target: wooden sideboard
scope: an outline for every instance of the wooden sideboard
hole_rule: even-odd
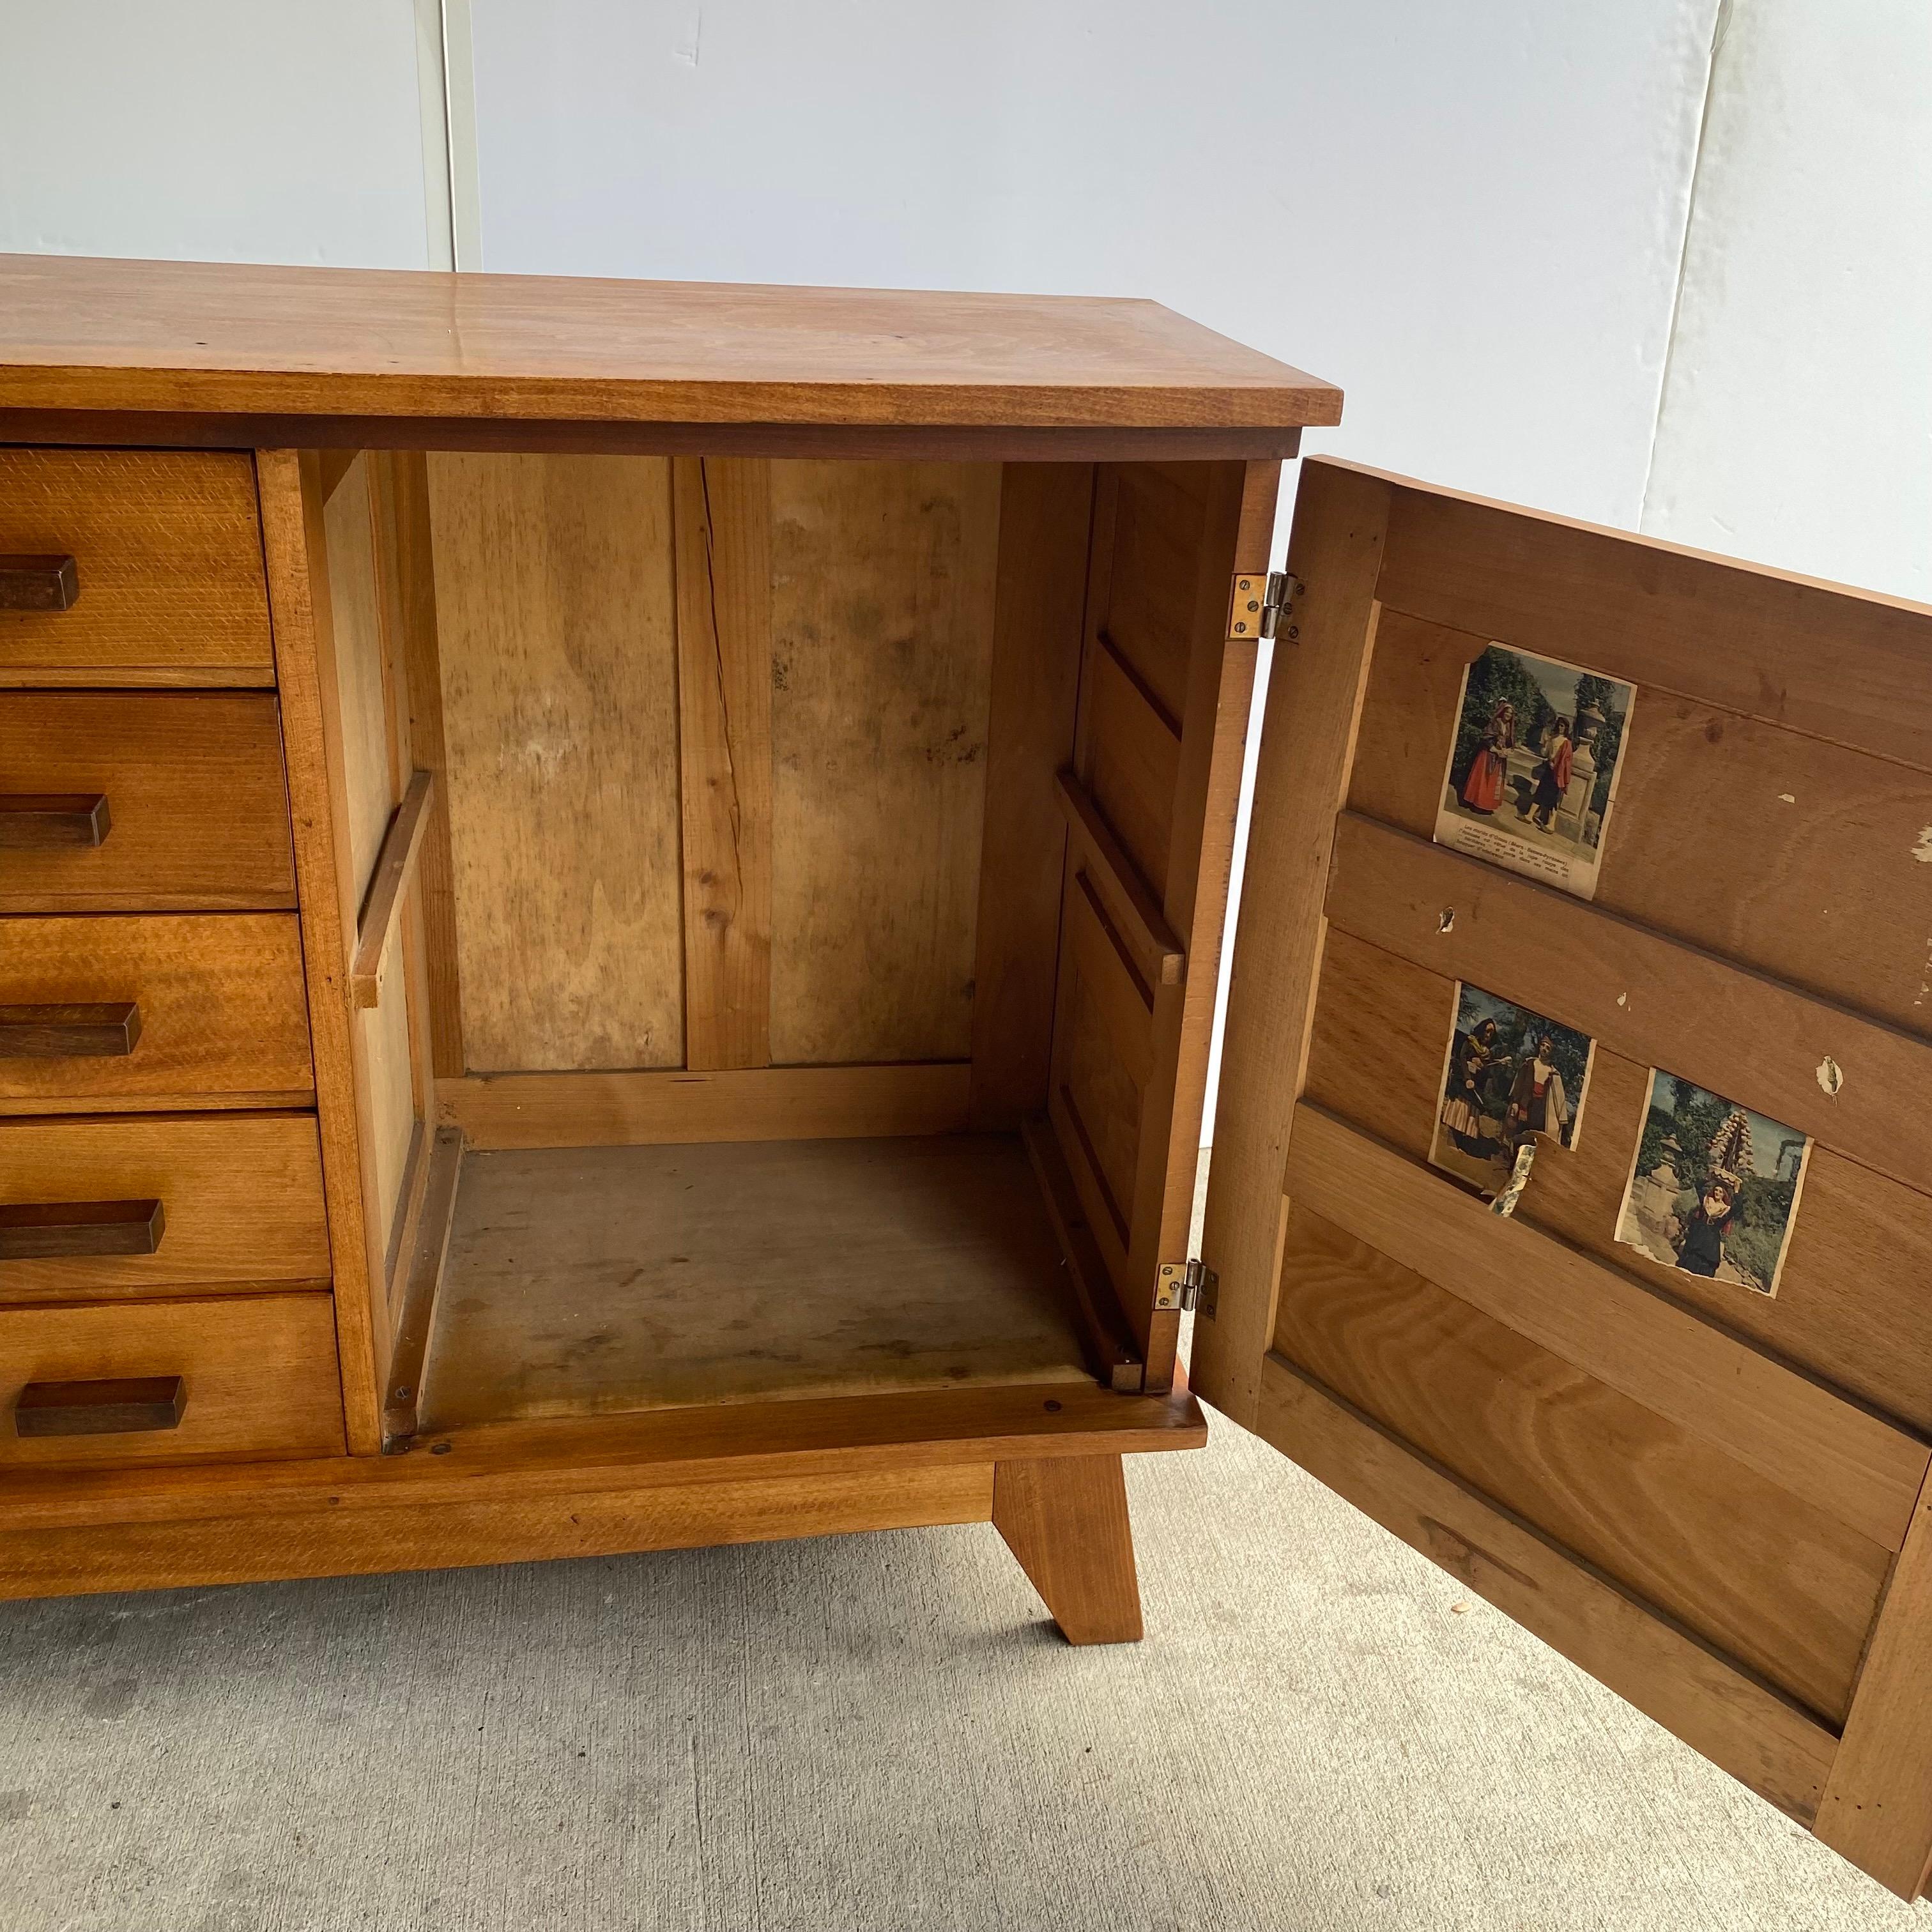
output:
[[[1322,460],[1304,466],[1286,571],[1270,556],[1282,461],[1341,410],[1334,388],[1144,302],[10,259],[0,261],[0,1592],[21,1596],[382,1570],[990,1520],[1074,1642],[1142,1634],[1121,1457],[1205,1441],[1176,1348],[1195,1308],[1194,1387],[1899,1892],[1917,1892],[1932,1848],[1932,1533],[1922,1496],[1932,1420],[1931,866],[1905,833],[1932,823],[1932,614]],[[1462,672],[1492,640],[1634,686],[1640,705],[1594,902],[1430,843]],[[1652,1066],[1736,1091],[1814,1143],[1802,1211],[1775,1297],[1664,1269],[1611,1238]],[[1427,1162],[1454,988],[1466,982],[1562,1016],[1595,1040],[1588,1139],[1544,1152],[1511,1219]],[[1238,797],[1259,653],[1274,642],[1204,1240],[1190,1234]]]

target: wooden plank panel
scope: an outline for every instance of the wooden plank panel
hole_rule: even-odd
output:
[[[1274,1347],[1425,1454],[1759,1672],[1831,1722],[1841,1720],[1889,1564],[1890,1552],[1660,1416],[1293,1203],[1290,1204]]]
[[[1666,1269],[1612,1238],[1646,1100],[1648,1069],[1600,1046],[1594,1059],[1584,1129],[1573,1150],[1545,1145],[1515,1216],[1610,1263],[1922,1430],[1932,1430],[1932,1310],[1918,1285],[1932,1271],[1932,1200],[1820,1148],[1815,1149],[1775,1299],[1730,1284]],[[1337,932],[1330,932],[1307,1070],[1307,1099],[1418,1160],[1426,1158],[1433,1130],[1454,998],[1453,982]]]
[[[237,1460],[340,1454],[344,1441],[332,1312],[328,1295],[295,1294],[86,1306],[0,1310],[0,1470],[52,1472],[224,1457]],[[186,1402],[176,1428],[132,1433],[21,1438],[10,1423],[21,1388],[28,1382],[108,1380],[148,1376],[180,1376]]]
[[[772,748],[774,768],[772,1058],[785,1064],[964,1058],[970,1054],[997,568],[1000,472],[992,466],[784,463],[772,465]]]
[[[1271,672],[1257,772],[1241,915],[1232,981],[1202,1253],[1220,1276],[1216,1319],[1196,1323],[1190,1374],[1206,1397],[1244,1424],[1254,1420],[1279,1270],[1283,1170],[1293,1106],[1300,1092],[1326,927],[1322,914],[1335,811],[1345,790],[1374,631],[1374,589],[1390,491],[1382,482],[1311,464],[1302,482],[1289,550],[1289,568],[1310,586],[1300,603],[1294,648],[1278,650]]]
[[[1889,1550],[1899,1548],[1928,1469],[1926,1445],[1594,1258],[1516,1218],[1498,1220],[1480,1200],[1444,1178],[1305,1102],[1297,1108],[1287,1163],[1286,1189],[1292,1201],[1675,1423],[1705,1438],[1746,1466]]]
[[[351,901],[359,909],[368,889],[397,798],[392,770],[392,711],[368,458],[359,455],[347,468],[322,512],[333,630],[334,700],[338,710],[338,740],[343,773]]]
[[[645,458],[436,455],[428,463],[466,1056],[472,1070],[610,1069],[677,1066],[683,1054],[674,590],[668,462]]]
[[[1049,1083],[1054,988],[1066,838],[1060,819],[1056,775],[1072,754],[1094,482],[1091,465],[1008,464],[1002,472],[985,801],[976,925],[972,1044],[974,1124],[982,1129],[1012,1129],[1046,1107]]]
[[[299,900],[299,920],[334,1289],[334,1298],[346,1440],[353,1454],[374,1454],[380,1447],[376,1294],[382,1284],[369,1274],[354,1070],[354,1033],[347,974],[355,908],[347,890],[346,806],[328,747],[334,711],[323,700],[333,686],[334,628],[329,603],[319,466],[314,455],[264,448],[256,457]]]
[[[1138,978],[1128,947],[1108,916],[1084,871],[1077,870],[1069,883],[1066,932],[1069,964],[1078,974],[1120,1066],[1135,1087],[1144,1088],[1154,1073],[1154,990]]]
[[[1022,1133],[1065,1260],[1074,1308],[1090,1358],[1090,1366],[1102,1385],[1121,1393],[1138,1393],[1144,1387],[1144,1372],[1137,1344],[1118,1302],[1103,1251],[1084,1208],[1054,1126],[1043,1115],[1028,1120]]]
[[[276,909],[293,907],[296,898],[280,734],[272,694],[115,695],[72,692],[0,694],[0,789],[8,794],[98,794],[107,798],[110,826],[100,847],[0,849],[0,913]]]
[[[1814,1826],[1820,1839],[1909,1900],[1924,1889],[1932,1854],[1932,1486],[1922,1496],[1885,1596]]]
[[[1156,896],[1164,900],[1168,873],[1174,794],[1180,764],[1180,734],[1177,723],[1166,717],[1102,638],[1088,651],[1083,686],[1079,775],[1100,813]]]
[[[1623,752],[1612,826],[1604,846],[1594,904],[1922,1035],[1932,1034],[1932,998],[1928,998],[1927,871],[1916,854],[1932,813],[1932,783],[1921,772],[1661,691],[1642,692]],[[1351,810],[1430,838],[1465,666],[1486,648],[1488,640],[1391,611],[1382,622],[1348,795]],[[1686,868],[1686,828],[1695,826],[1697,851],[1721,858]]]
[[[0,553],[75,556],[80,596],[68,611],[12,614],[0,626],[0,685],[66,683],[268,686],[274,678],[253,466],[246,452],[0,448]]]
[[[436,1082],[440,1123],[463,1128],[475,1148],[538,1147],[950,1133],[966,1126],[970,1066],[962,1062],[870,1066],[481,1076]]]
[[[12,918],[0,922],[0,1005],[135,1001],[142,1026],[134,1052],[123,1057],[0,1059],[0,1114],[142,1111],[178,1107],[301,1105],[314,1087],[304,1004],[302,946],[293,914]]]
[[[1610,676],[1914,765],[1932,769],[1923,726],[1924,667],[1932,648],[1932,610],[1706,554],[1623,532],[1604,530],[1439,490],[1406,485],[1396,490],[1378,595],[1386,607],[1572,662],[1585,662]]]
[[[402,979],[406,964],[400,930],[384,952],[378,977],[380,1004],[357,1015],[358,1062],[364,1114],[363,1151],[372,1269],[386,1286],[398,1222],[405,1208],[411,1156],[426,1108],[418,1107],[409,1010]]]
[[[1142,1089],[1120,1060],[1101,1000],[1090,987],[1069,944],[1063,947],[1062,1000],[1056,1036],[1056,1082],[1048,1107],[1078,1186],[1097,1226],[1102,1219],[1114,1240],[1108,1264],[1124,1306],[1132,1290],[1126,1272],[1143,1108]]]
[[[447,799],[447,750],[443,725],[432,526],[426,457],[420,452],[388,452],[378,470],[379,545],[390,550],[407,711],[410,764],[436,778],[418,874],[417,897],[422,927],[432,1066],[435,1075],[454,1078],[464,1072],[454,893]]]
[[[1174,1376],[1180,1315],[1152,1309],[1160,1267],[1190,1253],[1209,1058],[1240,792],[1258,656],[1254,641],[1226,638],[1231,580],[1234,572],[1264,569],[1271,545],[1280,466],[1261,463],[1208,466],[1201,481],[1204,510],[1194,568],[1184,730],[1171,813],[1172,847],[1162,897],[1168,924],[1184,938],[1189,958],[1184,982],[1156,994],[1152,1076],[1145,1086],[1129,1268],[1135,1307],[1147,1306],[1148,1386],[1167,1388]]]
[[[1932,1087],[1932,1045],[1821,1001],[1557,892],[1349,813],[1339,819],[1326,914],[1336,926],[1384,950],[1538,1010],[1560,1000],[1562,1019],[1630,1058],[1680,1074],[1810,1134],[1852,1160],[1923,1191],[1932,1192],[1932,1109],[1901,1105],[1901,1098]],[[1822,1076],[1828,1058],[1842,1071],[1843,1084],[1828,1088]],[[1443,914],[1452,909],[1453,930],[1443,929]]]
[[[685,972],[685,1064],[695,1070],[765,1066],[770,1057],[772,792],[770,464],[756,460],[680,458],[673,465],[676,577]]]
[[[0,1598],[20,1598],[395,1571],[727,1544],[991,1520],[994,1474],[990,1463],[892,1472],[568,1493],[506,1502],[463,1498],[369,1511],[218,1519],[117,1528],[38,1530],[0,1536]]]
[[[1723,1768],[1802,1822],[1814,1816],[1834,1745],[1832,1733],[1762,1682],[1469,1486],[1286,1363],[1272,1358],[1264,1364],[1258,1425],[1264,1437],[1322,1481]]]
[[[1058,801],[1078,849],[1081,872],[1094,886],[1116,932],[1130,948],[1138,977],[1149,986],[1178,984],[1186,970],[1186,957],[1182,943],[1168,926],[1165,910],[1112,832],[1085,788],[1070,771],[1060,773],[1058,788]]]
[[[1096,614],[1098,628],[1150,692],[1170,722],[1180,721],[1187,708],[1190,668],[1195,644],[1195,598],[1208,514],[1210,466],[1177,462],[1112,466],[1113,526],[1104,605]]]
[[[0,1124],[0,1204],[158,1199],[164,1209],[162,1238],[153,1253],[0,1262],[0,1302],[50,1301],[70,1298],[142,1297],[255,1285],[326,1285],[331,1273],[316,1122],[309,1114],[223,1114],[17,1120]]]

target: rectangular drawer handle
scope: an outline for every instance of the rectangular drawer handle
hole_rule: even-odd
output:
[[[55,1059],[77,1058],[124,1057],[132,1054],[141,1034],[139,1008],[134,1001],[93,1004],[0,1006],[0,1058]]]
[[[76,561],[73,555],[32,554],[0,554],[0,611],[38,613],[64,611],[71,608],[79,596]]]
[[[164,1226],[163,1204],[158,1199],[0,1204],[0,1262],[58,1258],[153,1254],[158,1250]]]
[[[185,1406],[185,1383],[179,1375],[154,1377],[27,1384],[22,1390],[14,1407],[14,1431],[19,1437],[45,1437],[166,1430],[178,1426]]]
[[[98,848],[104,843],[111,826],[108,798],[104,794],[0,794],[0,848],[44,849],[62,848]]]

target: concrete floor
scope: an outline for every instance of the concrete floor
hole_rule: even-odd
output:
[[[1903,1906],[1252,1438],[1219,1420],[1208,1450],[1130,1463],[1150,1635],[1141,1646],[1075,1652],[1061,1645],[990,1526],[416,1576],[0,1606],[0,1924],[8,1932],[316,1932],[702,1928],[716,1932],[1280,1928],[1657,1928],[1657,1932],[1927,1932],[1932,1912]]]

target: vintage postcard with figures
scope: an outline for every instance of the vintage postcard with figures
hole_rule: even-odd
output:
[[[1589,899],[1595,895],[1600,854],[1616,794],[1634,692],[1632,686],[1493,642],[1465,669],[1456,727],[1438,810],[1434,841]]]
[[[1652,1070],[1642,1131],[1618,1219],[1616,1238],[1664,1266],[1774,1295],[1797,1210],[1813,1142],[1806,1135],[1670,1073]]]
[[[1458,983],[1430,1160],[1432,1164],[1493,1194],[1508,1184],[1516,1149],[1526,1139],[1544,1137],[1574,1148],[1580,1127],[1595,1046],[1589,1036],[1472,986]]]

